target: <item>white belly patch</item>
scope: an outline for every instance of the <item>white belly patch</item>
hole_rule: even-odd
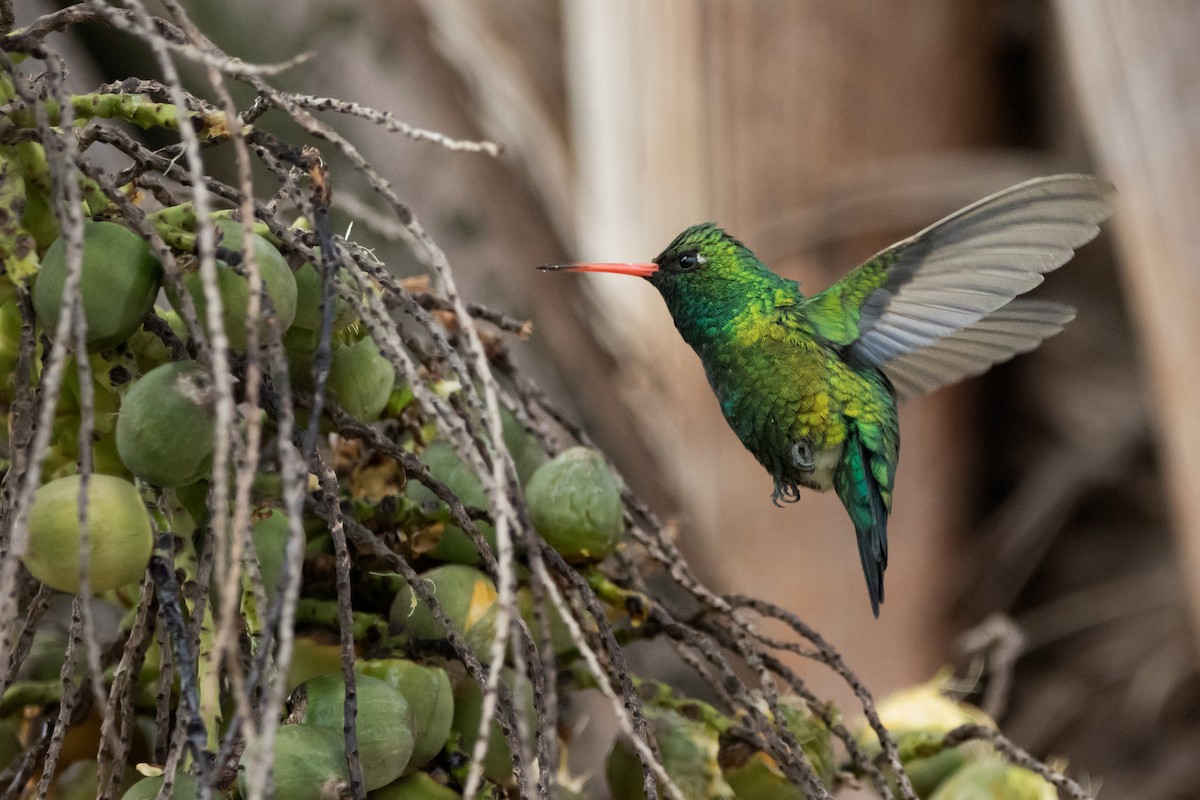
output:
[[[800,477],[799,481],[802,485],[822,491],[827,491],[833,487],[833,475],[841,458],[842,446],[818,451],[813,455],[814,469],[810,472],[796,472]]]

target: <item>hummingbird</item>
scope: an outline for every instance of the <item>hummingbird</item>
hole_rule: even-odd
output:
[[[541,270],[614,273],[645,278],[659,291],[681,336],[697,353],[728,424],[774,480],[773,500],[776,505],[798,501],[800,487],[836,492],[852,521],[873,615],[878,619],[888,557],[887,527],[899,454],[898,402],[966,378],[1034,348],[1073,319],[1076,310],[1062,303],[1021,297],[1098,233],[1099,225],[1111,212],[1111,185],[1090,175],[1066,174],[1032,179],[984,198],[885,249],[819,293],[805,297],[796,282],[774,273],[744,244],[711,222],[687,227],[652,262],[546,264]]]

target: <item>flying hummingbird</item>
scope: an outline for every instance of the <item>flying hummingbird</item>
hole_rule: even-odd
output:
[[[1037,346],[1075,317],[1074,309],[1061,303],[1017,297],[1043,282],[1043,274],[1059,267],[1098,233],[1098,224],[1111,213],[1109,184],[1088,175],[1060,175],[1030,180],[978,201],[882,251],[820,293],[805,298],[796,282],[773,273],[741,242],[710,222],[686,228],[650,263],[584,263],[544,265],[539,269],[626,274],[646,278],[660,292],[682,337],[697,352],[729,426],[774,479],[774,503],[797,501],[800,487],[836,491],[853,522],[873,613],[878,618],[888,557],[887,528],[899,450],[898,401],[974,375]]]

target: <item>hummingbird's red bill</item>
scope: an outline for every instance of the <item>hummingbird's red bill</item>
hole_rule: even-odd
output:
[[[600,272],[627,275],[639,277],[648,277],[659,270],[659,266],[655,263],[565,263],[540,265],[538,269],[544,271],[566,271],[589,272]]]

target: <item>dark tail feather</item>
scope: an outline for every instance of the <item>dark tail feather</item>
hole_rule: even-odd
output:
[[[888,562],[887,543],[887,533],[888,511],[877,483],[872,478],[867,480],[867,495],[871,519],[869,526],[860,529],[856,524],[857,543],[875,618],[879,618],[879,605],[884,601],[884,574]],[[864,461],[870,457],[864,451],[863,455]],[[868,468],[867,475],[871,474]]]
[[[881,488],[870,469],[871,454],[863,445],[855,429],[851,429],[842,460],[834,476],[835,488],[855,525],[858,548],[874,616],[879,618],[879,607],[884,598],[884,574],[887,564],[887,524],[889,511],[884,501]]]
[[[887,564],[886,516],[882,516],[877,523],[865,529],[856,529],[858,548],[874,616],[879,618],[879,608],[884,599],[884,574]]]

